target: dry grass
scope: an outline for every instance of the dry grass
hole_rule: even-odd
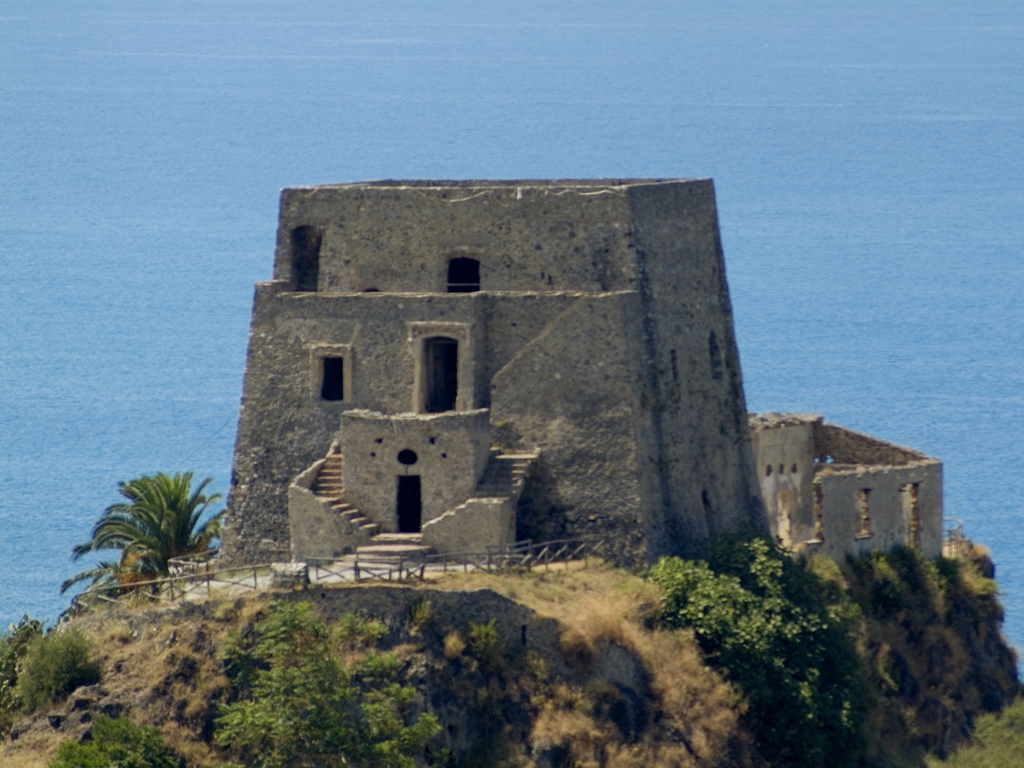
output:
[[[463,631],[448,631],[438,647],[428,648],[427,635],[417,630],[429,622],[429,604],[425,597],[407,617],[408,638],[392,650],[404,662],[416,665],[418,656],[434,653],[448,669],[440,674],[455,695],[485,718],[496,717],[494,741],[509,741],[509,755],[523,765],[533,764],[529,754],[547,750],[561,751],[581,768],[593,766],[705,767],[744,763],[746,738],[739,725],[741,701],[731,688],[705,666],[695,643],[684,634],[648,630],[644,619],[659,608],[657,588],[628,573],[605,567],[580,568],[576,564],[521,573],[457,573],[414,588],[466,591],[488,588],[558,622],[560,650],[573,671],[570,680],[551,676],[550,661],[532,652],[486,664],[486,624],[476,627],[478,638]],[[172,611],[138,614],[130,610],[111,624],[97,619],[92,629],[98,637],[104,689],[126,705],[125,715],[142,724],[156,725],[169,749],[189,768],[209,768],[224,759],[208,742],[219,703],[227,698],[229,687],[214,652],[231,628],[244,632],[266,616],[266,599],[216,601],[202,617],[175,626]],[[636,702],[604,678],[603,667],[614,647],[625,651],[639,678]],[[53,731],[49,740],[0,761],[14,768],[45,767],[60,744],[60,734]],[[530,711],[530,744],[504,734],[504,707]],[[614,712],[626,705],[641,708],[639,731],[626,734]]]
[[[621,695],[615,685],[584,686],[563,682],[540,686],[531,697],[537,712],[530,737],[535,749],[566,748],[575,764],[582,768],[592,766],[715,766],[730,757],[742,764],[747,741],[740,728],[741,700],[734,690],[705,665],[697,644],[684,634],[647,629],[645,619],[660,607],[657,587],[620,570],[608,568],[559,568],[501,575],[480,572],[451,575],[433,585],[438,588],[457,590],[490,589],[560,622],[559,641],[564,658],[583,673],[600,665],[611,645],[624,649],[640,662],[647,687],[647,727],[635,743],[625,743],[624,737],[608,714]],[[536,675],[540,680],[546,675],[542,668]]]
[[[447,634],[444,639],[443,647],[445,656],[448,660],[452,661],[460,657],[466,648],[466,642],[459,632],[454,631]]]

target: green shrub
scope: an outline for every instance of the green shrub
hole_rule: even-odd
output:
[[[248,765],[272,768],[301,765],[411,768],[438,727],[435,717],[425,712],[414,719],[408,713],[416,698],[416,690],[397,681],[400,665],[393,655],[362,651],[378,639],[383,629],[379,624],[362,622],[352,615],[344,618],[334,632],[314,617],[309,603],[272,603],[269,617],[257,625],[249,638],[235,637],[223,653],[229,672],[234,671],[242,690],[251,690],[251,698],[223,707],[214,740]],[[346,664],[341,658],[354,654],[357,660]]]
[[[710,663],[741,689],[750,706],[745,717],[755,735],[760,752],[770,763],[795,767],[839,766],[855,764],[862,749],[861,725],[864,709],[861,670],[856,648],[858,611],[834,583],[826,581],[764,539],[725,535],[716,542],[710,562],[663,558],[649,574],[661,589],[663,602],[659,620],[668,627],[691,629]]]
[[[497,621],[493,618],[486,623],[479,623],[469,622],[469,628],[467,634],[470,648],[472,653],[487,671],[495,671],[501,667],[504,655],[504,645],[500,634],[495,625]]]
[[[77,628],[62,630],[54,630],[45,635],[36,637],[30,641],[22,661],[16,688],[16,694],[25,709],[31,712],[49,705],[59,698],[67,695],[80,686],[93,684],[99,681],[99,667],[89,658],[93,642]]]
[[[56,759],[50,763],[50,768],[176,768],[177,762],[168,753],[155,728],[151,726],[138,727],[127,719],[113,719],[95,714],[90,741],[82,744],[70,739],[61,744]]]
[[[19,663],[26,653],[33,640],[41,636],[43,623],[25,615],[17,625],[11,624],[7,633],[0,636],[0,739],[5,738],[13,726],[19,707],[19,701],[15,691],[18,678]]]
[[[978,718],[971,744],[965,745],[944,761],[934,757],[929,757],[926,762],[929,768],[1005,768],[1024,765],[1024,698],[1019,698],[1015,704],[998,715],[988,713]]]

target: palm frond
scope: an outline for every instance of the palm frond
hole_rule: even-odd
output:
[[[168,562],[171,558],[206,550],[220,534],[223,510],[199,524],[210,506],[221,499],[221,494],[206,495],[204,491],[213,480],[207,477],[192,490],[193,473],[187,472],[170,475],[161,472],[118,483],[118,494],[125,500],[109,505],[94,524],[91,539],[72,547],[72,560],[77,561],[89,553],[111,550],[121,552],[116,563],[106,562],[85,571],[62,584],[61,593],[79,582],[92,579],[94,585],[102,580],[120,581],[131,574],[131,578],[167,576],[169,571]]]

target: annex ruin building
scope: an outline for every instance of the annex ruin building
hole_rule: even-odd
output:
[[[934,559],[941,556],[943,544],[942,463],[917,451],[880,440],[824,421],[819,414],[751,414],[750,419],[751,435],[761,489],[772,532],[782,545],[798,553],[820,553],[840,562],[848,556],[860,557],[876,549],[887,551],[896,546],[909,546]]]
[[[283,190],[273,279],[256,288],[222,559],[232,563],[337,556],[362,546],[429,547],[441,552],[477,551],[520,539],[605,534],[622,563],[644,565],[663,555],[700,555],[714,533],[748,524],[767,530],[750,441],[712,184],[709,180],[379,182]]]
[[[522,540],[603,535],[619,563],[640,567],[664,555],[703,556],[713,535],[746,526],[769,533],[796,552],[820,552],[837,559],[906,543],[936,557],[942,548],[942,467],[934,458],[823,422],[819,415],[746,414],[712,185],[708,180],[575,180],[571,181],[379,182],[284,189],[272,280],[256,286],[222,557],[228,564],[333,558],[352,553],[481,552]]]

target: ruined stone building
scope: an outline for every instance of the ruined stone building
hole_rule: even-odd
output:
[[[222,558],[231,562],[263,562],[280,557],[331,557],[364,546],[429,547],[442,552],[479,551],[520,539],[607,534],[622,562],[640,565],[667,554],[700,555],[712,534],[748,523],[767,530],[750,443],[712,185],[709,180],[661,181],[586,181],[380,182],[283,190],[273,280],[257,284]]]
[[[781,543],[796,552],[822,553],[836,560],[865,555],[874,549],[888,550],[898,545],[911,546],[932,559],[942,554],[943,518],[942,495],[942,463],[921,453],[822,421],[820,414],[771,414],[750,416],[751,435],[761,490],[773,534]]]
[[[927,457],[822,423],[820,417],[772,417],[748,423],[711,181],[599,180],[589,181],[380,182],[285,189],[282,194],[273,279],[256,287],[222,558],[230,563],[335,557],[353,552],[478,552],[520,541],[603,534],[623,565],[642,566],[664,555],[702,556],[712,535],[746,525],[774,534],[794,549],[856,554],[903,538],[932,554],[941,535],[941,465]]]

